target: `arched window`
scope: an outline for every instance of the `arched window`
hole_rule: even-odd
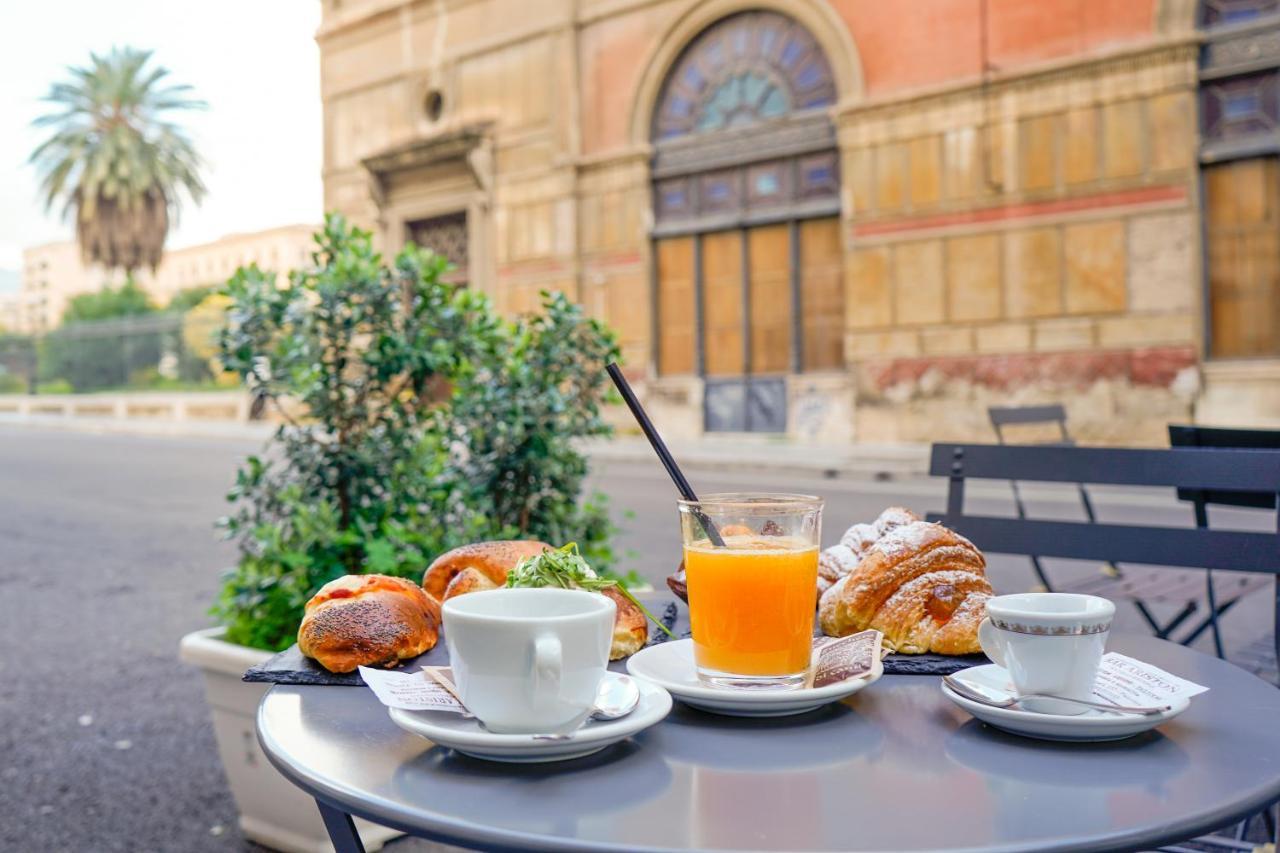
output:
[[[786,375],[843,368],[842,244],[839,226],[839,172],[835,133],[827,111],[837,94],[829,63],[813,35],[791,18],[777,12],[751,11],[724,18],[699,34],[678,56],[661,88],[652,123],[656,364],[661,375],[696,375],[705,378],[705,427],[710,430],[783,432],[786,428]]]

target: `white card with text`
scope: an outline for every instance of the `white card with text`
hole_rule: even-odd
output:
[[[361,678],[384,706],[406,710],[435,710],[463,714],[467,713],[466,708],[442,685],[422,671],[410,672],[391,671],[360,666],[359,670]]]
[[[1173,701],[1184,697],[1188,698],[1208,690],[1208,688],[1175,676],[1152,665],[1115,652],[1103,655],[1093,692],[1095,697],[1114,704],[1145,707],[1169,704]]]

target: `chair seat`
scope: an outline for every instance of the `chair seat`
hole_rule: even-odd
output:
[[[1203,570],[1191,569],[1134,567],[1123,569],[1120,577],[1112,577],[1101,573],[1075,581],[1056,585],[1057,591],[1087,594],[1113,599],[1139,600],[1148,603],[1170,603],[1182,605],[1203,599],[1205,595],[1205,574]],[[1215,571],[1213,575],[1214,589],[1219,605],[1272,585],[1273,576],[1246,572]]]

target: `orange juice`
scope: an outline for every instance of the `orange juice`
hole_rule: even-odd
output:
[[[804,672],[810,664],[815,606],[818,548],[800,538],[746,534],[725,536],[726,547],[714,547],[706,539],[685,545],[684,553],[690,615],[696,662],[701,668],[745,676],[777,676]]]

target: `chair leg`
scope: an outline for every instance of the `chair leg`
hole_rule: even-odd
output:
[[[354,825],[352,817],[348,814],[332,807],[317,799],[316,802],[336,853],[365,853],[365,849]]]
[[[1216,592],[1213,581],[1212,570],[1206,570],[1206,594],[1209,613],[1208,621],[1211,625],[1216,656],[1221,659],[1226,659],[1223,646],[1218,618],[1225,610],[1219,612],[1216,599]]]
[[[1030,556],[1034,572],[1040,583],[1047,592],[1053,592],[1054,588],[1037,556]]]
[[[1195,629],[1179,642],[1184,645],[1190,645],[1206,630],[1212,628],[1215,636],[1217,651],[1221,652],[1221,644],[1218,635],[1218,626],[1217,619],[1230,610],[1240,599],[1236,598],[1217,606]],[[1225,660],[1225,654],[1219,654],[1219,657]]]
[[[1180,612],[1169,622],[1162,626],[1142,600],[1134,598],[1133,602],[1136,608],[1146,621],[1155,636],[1160,639],[1169,639],[1170,634],[1198,609],[1197,601],[1188,602]]]

